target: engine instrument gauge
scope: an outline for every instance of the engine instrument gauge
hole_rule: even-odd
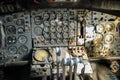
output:
[[[9,53],[14,54],[17,52],[17,48],[14,46],[10,46],[8,49]]]
[[[16,27],[11,25],[10,24],[7,28],[8,35],[9,34],[16,34]]]
[[[48,51],[44,50],[39,50],[35,52],[34,55],[34,59],[38,61],[44,61],[43,58],[44,58],[48,59],[50,55],[49,55]]]
[[[109,34],[105,36],[105,43],[112,43],[114,39],[113,35]]]
[[[20,46],[18,49],[18,53],[21,54],[26,54],[28,52],[28,48],[24,45]]]
[[[34,29],[34,33],[39,36],[40,35],[42,34],[42,29],[39,27],[35,27]]]
[[[16,22],[17,25],[19,26],[24,25],[25,21],[22,19],[18,19]]]
[[[18,39],[21,44],[25,44],[27,41],[27,37],[22,35],[21,36],[20,35]]]
[[[97,32],[101,33],[104,32],[104,26],[102,24],[98,24],[100,25],[97,25]]]
[[[16,42],[17,41],[15,36],[8,36],[7,39],[7,44],[15,44]]]
[[[104,26],[107,26],[105,27],[106,31],[112,31],[114,28],[115,27],[113,23],[108,23]]]

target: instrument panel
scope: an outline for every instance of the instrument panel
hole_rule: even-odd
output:
[[[112,15],[100,12],[87,10],[83,9],[37,9],[35,10],[27,11],[15,13],[9,15],[5,15],[1,16],[1,20],[3,28],[4,28],[5,36],[5,47],[1,49],[1,58],[2,56],[1,62],[5,61],[6,62],[19,61],[24,60],[22,61],[27,60],[28,56],[32,55],[33,50],[42,49],[49,50],[49,48],[53,48],[60,47],[67,49],[66,51],[70,52],[69,51],[69,49],[80,46],[84,46],[86,51],[89,58],[98,57],[119,57],[120,47],[119,40],[120,42],[120,33],[119,24],[120,22],[119,17]],[[2,33],[1,34],[3,37]]]

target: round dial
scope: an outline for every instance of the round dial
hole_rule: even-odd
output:
[[[16,37],[14,36],[8,36],[7,39],[7,43],[10,44],[15,44],[16,42]]]
[[[16,22],[17,25],[19,26],[24,25],[24,19],[18,19]]]
[[[55,20],[51,20],[50,23],[52,26],[56,26],[56,24]]]
[[[108,35],[105,36],[105,43],[112,43],[114,39],[113,35],[108,34]]]
[[[98,51],[102,50],[103,46],[104,45],[100,44],[96,46],[94,47],[96,47],[96,51],[97,51],[100,50]]]
[[[68,26],[68,21],[64,20],[66,21],[63,21],[63,24],[66,26]]]
[[[101,33],[104,32],[104,26],[102,24],[98,24],[100,25],[97,25],[97,32]]]
[[[22,35],[21,36],[20,35],[18,39],[21,44],[25,44],[27,41],[27,37]]]
[[[37,16],[34,18],[34,22],[37,26],[38,25],[42,23],[41,18],[42,20],[41,16]]]
[[[96,40],[97,40],[101,41],[103,38],[102,34],[96,34]]]
[[[62,18],[62,14],[61,13],[57,13],[57,18],[60,19]]]
[[[63,33],[63,37],[66,38],[70,37],[69,36],[68,33]]]
[[[69,30],[67,26],[64,26],[63,29],[63,31],[67,32]]]
[[[7,16],[6,19],[7,22],[12,22],[13,21],[13,17],[11,16]]]
[[[34,33],[39,36],[40,35],[42,34],[42,29],[39,27],[35,27],[34,29]]]
[[[57,33],[57,38],[62,38],[62,35],[59,33]]]
[[[20,46],[18,50],[19,54],[26,54],[28,52],[28,48],[24,45]]]
[[[44,32],[43,35],[44,33],[44,38],[47,39],[49,39],[50,35],[49,37],[49,33]]]
[[[51,26],[50,29],[51,32],[55,32],[56,30],[54,26]]]
[[[50,26],[49,21],[44,21],[44,25],[46,26]]]
[[[53,39],[57,38],[56,37],[55,33],[50,33],[50,37]]]
[[[63,13],[63,18],[66,19],[68,18],[68,14],[67,13]]]
[[[9,53],[14,54],[17,52],[17,48],[14,46],[10,46],[8,49]]]
[[[57,29],[58,32],[62,32],[62,26],[58,26]]]
[[[70,28],[74,29],[75,28],[75,24],[72,20],[70,23]]]
[[[44,61],[44,58],[48,59],[50,55],[49,54],[46,50],[39,50],[35,52],[34,55],[34,59],[38,61]]]
[[[45,20],[49,18],[49,14],[48,13],[44,13],[43,16],[43,17]]]
[[[18,34],[19,32],[20,34],[25,32],[24,28],[20,27],[17,29]]]
[[[50,40],[51,44],[55,44],[56,42],[56,40],[52,39],[51,38],[51,42]]]
[[[105,27],[106,31],[112,31],[114,28],[115,27],[113,23],[107,23]]]
[[[53,13],[51,14],[50,15],[50,19],[55,19],[55,14]]]
[[[10,32],[12,34],[16,34],[16,27],[11,25],[7,27],[7,31],[9,35]]]
[[[44,30],[45,32],[49,32],[49,27],[46,27],[45,25]]]

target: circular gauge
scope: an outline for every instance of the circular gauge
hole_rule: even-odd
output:
[[[28,48],[24,45],[23,45],[19,47],[18,52],[20,54],[26,54],[28,52]]]
[[[52,26],[56,26],[56,24],[55,20],[51,20],[50,23]]]
[[[106,31],[112,31],[114,29],[115,25],[112,23],[107,23],[105,26]]]
[[[63,29],[63,31],[67,32],[69,30],[67,26],[64,26]]]
[[[50,56],[48,51],[44,50],[39,50],[35,52],[34,55],[34,59],[38,61],[44,61],[44,58],[48,59]]]
[[[7,29],[8,35],[9,33],[12,34],[16,34],[16,27],[11,25],[7,27]]]
[[[21,36],[20,35],[18,39],[21,44],[25,44],[27,41],[27,37],[22,35]]]
[[[50,35],[49,37],[49,33],[45,33],[45,31],[43,34],[45,39],[49,39]]]
[[[50,26],[49,21],[44,21],[44,25],[46,26]]]
[[[59,33],[57,33],[57,38],[62,38],[62,35]]]
[[[53,45],[56,44],[56,40],[52,39],[51,39],[50,43]]]
[[[49,27],[44,27],[44,31],[46,32],[49,32]]]
[[[63,18],[66,19],[68,18],[68,14],[67,13],[63,13]]]
[[[50,33],[50,37],[53,39],[57,38],[56,37],[55,33]]]
[[[16,22],[17,25],[19,26],[24,25],[24,19],[18,19]]]
[[[8,49],[9,53],[14,54],[17,52],[17,48],[14,46],[10,46]]]
[[[68,26],[68,21],[64,20],[66,21],[63,21],[63,25]]]
[[[60,44],[63,42],[59,39],[57,39],[57,43]]]
[[[70,28],[74,29],[75,28],[75,24],[72,20],[72,22],[70,22]]]
[[[7,44],[15,44],[16,42],[16,37],[14,36],[8,36],[7,39]]]
[[[113,35],[108,34],[108,35],[105,36],[105,43],[112,43],[114,39]]]
[[[40,35],[42,34],[42,29],[39,27],[35,27],[34,29],[34,33],[39,36]]]
[[[7,22],[12,22],[13,21],[13,17],[11,16],[7,16],[6,19]]]
[[[104,45],[100,44],[96,46],[94,47],[96,47],[96,51],[98,51],[102,50],[103,46]]]
[[[48,45],[50,44],[49,40],[44,40],[44,42],[47,46]]]
[[[104,32],[104,26],[102,24],[98,24],[100,25],[97,25],[97,32],[101,33]]]
[[[102,34],[96,34],[96,40],[97,40],[101,41],[103,38]]]
[[[62,32],[62,26],[58,26],[57,29],[58,32]]]
[[[63,39],[63,43],[66,44],[68,44],[68,40],[67,39]]]
[[[20,27],[17,29],[17,31],[20,35],[21,34],[25,32],[24,28]]]
[[[54,13],[53,13],[51,14],[50,15],[50,19],[55,19],[55,17],[56,17]]]
[[[68,36],[69,38],[68,33],[63,33],[63,37],[66,38],[68,38]]]
[[[42,23],[42,19],[41,16],[35,16],[34,21],[34,22],[36,25],[40,25]]]
[[[54,26],[51,26],[50,29],[51,32],[55,32],[56,30]]]
[[[43,17],[45,20],[49,18],[49,14],[48,13],[44,13]]]
[[[57,18],[60,19],[62,18],[62,14],[61,13],[57,13]]]

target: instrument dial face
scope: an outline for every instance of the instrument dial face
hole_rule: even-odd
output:
[[[10,46],[8,49],[9,53],[14,54],[17,52],[17,48],[14,46]]]
[[[38,61],[44,61],[44,58],[48,59],[50,55],[49,54],[46,50],[39,50],[35,52],[34,55],[34,59]]]
[[[28,52],[28,48],[24,45],[23,45],[19,47],[18,52],[20,54],[26,54]]]
[[[11,25],[10,24],[7,28],[8,35],[9,34],[16,34],[16,27]]]
[[[41,16],[37,16],[34,18],[34,22],[36,25],[40,25],[42,23],[41,18],[42,20]]]
[[[25,32],[24,28],[20,27],[17,29],[17,31],[20,35],[21,34]]]
[[[101,23],[100,25],[97,25],[97,32],[101,33],[104,32],[104,27]]]
[[[24,25],[25,21],[22,19],[18,19],[16,22],[17,25],[19,26]]]
[[[27,41],[27,37],[22,35],[21,36],[20,35],[18,39],[21,44],[25,44]]]
[[[8,36],[7,39],[7,44],[15,44],[17,41],[15,36]]]
[[[101,41],[103,38],[102,34],[96,34],[96,40],[97,40]]]
[[[108,35],[105,36],[105,43],[111,43],[115,40],[114,39],[113,35],[108,34]]]
[[[114,28],[114,24],[112,23],[107,23],[105,27],[106,31],[112,31]]]
[[[34,29],[34,33],[39,36],[40,35],[42,34],[42,28],[38,27],[35,27]]]

